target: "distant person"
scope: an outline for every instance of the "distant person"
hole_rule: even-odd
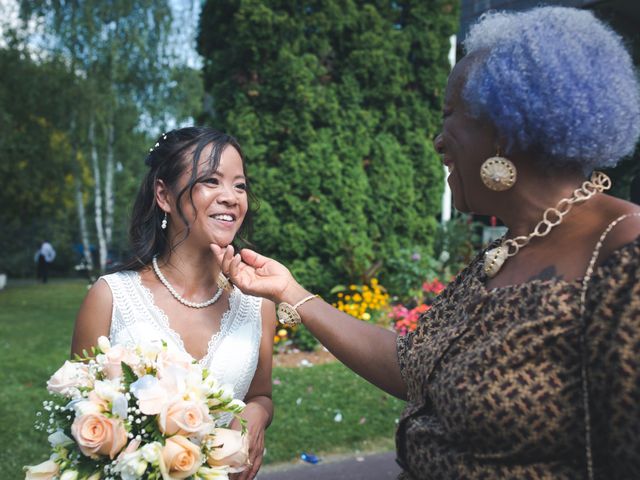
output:
[[[636,204],[640,204],[640,173],[633,178],[631,183],[629,192],[630,196],[630,201]]]
[[[42,283],[48,283],[49,267],[56,257],[56,253],[52,245],[47,241],[43,241],[40,246],[34,257],[34,259],[37,265],[37,279],[41,280]]]

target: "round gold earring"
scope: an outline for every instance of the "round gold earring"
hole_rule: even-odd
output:
[[[488,158],[481,166],[480,173],[483,184],[492,191],[504,191],[513,187],[517,179],[517,170],[514,164],[506,158],[501,156],[498,148],[496,156]]]

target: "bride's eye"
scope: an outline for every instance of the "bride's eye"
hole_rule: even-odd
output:
[[[247,186],[246,183],[238,183],[240,184],[236,184],[235,187],[236,188],[240,190],[246,191],[247,190]]]
[[[206,179],[201,182],[210,185],[217,185],[220,183],[218,179],[214,177],[211,177]]]

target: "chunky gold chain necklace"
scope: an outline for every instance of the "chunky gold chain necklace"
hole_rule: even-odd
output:
[[[529,235],[516,237],[512,239],[504,239],[499,246],[486,252],[484,260],[484,271],[489,278],[493,278],[499,271],[509,257],[513,257],[535,237],[544,237],[555,227],[561,224],[564,218],[569,212],[574,204],[584,202],[598,193],[611,188],[611,180],[607,175],[601,172],[593,172],[590,180],[586,181],[567,198],[563,198],[555,207],[546,209],[541,220]]]

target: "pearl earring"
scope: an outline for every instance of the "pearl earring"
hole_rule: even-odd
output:
[[[165,230],[167,228],[168,218],[166,211],[164,214],[164,217],[161,223],[161,229]]]
[[[480,175],[484,185],[491,190],[496,191],[504,191],[510,189],[515,183],[517,179],[517,170],[513,162],[500,155],[500,150],[498,149],[496,156],[489,158],[482,163],[480,170]]]

